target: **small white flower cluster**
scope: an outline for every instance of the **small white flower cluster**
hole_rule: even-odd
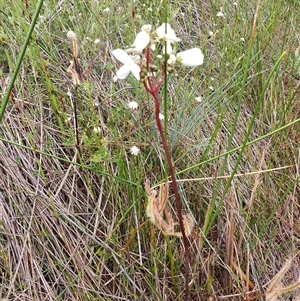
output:
[[[150,71],[153,73],[157,67],[153,66],[153,62],[149,62],[149,56],[146,55],[146,49],[153,51],[157,48],[157,44],[161,43],[162,45],[163,55],[158,57],[166,58],[167,63],[167,71],[171,73],[174,69],[174,65],[177,63],[190,67],[202,65],[204,56],[199,48],[193,48],[182,52],[176,53],[173,47],[173,43],[182,41],[176,36],[174,31],[168,23],[164,23],[152,32],[152,26],[148,24],[142,26],[141,30],[137,35],[130,49],[122,50],[124,49],[118,49],[111,51],[115,58],[123,64],[121,68],[117,70],[116,75],[117,79],[125,79],[131,72],[137,80],[144,80]],[[151,70],[149,70],[149,64],[151,64]]]
[[[136,156],[140,153],[140,149],[136,146],[135,145],[130,148],[130,153],[135,156]]]
[[[130,101],[128,104],[128,108],[134,110],[136,110],[138,107],[138,103],[134,101]]]
[[[75,32],[71,31],[68,31],[67,34],[67,38],[71,40],[75,39],[76,41],[76,36]]]

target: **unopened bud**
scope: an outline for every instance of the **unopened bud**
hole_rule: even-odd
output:
[[[167,66],[167,70],[169,73],[173,73],[174,71],[174,66],[170,65]]]
[[[142,72],[141,74],[140,72],[140,81],[142,82],[146,80],[147,78],[147,74],[146,74]]]
[[[157,72],[158,71],[158,67],[155,65],[151,64],[150,67],[150,71],[153,72]]]

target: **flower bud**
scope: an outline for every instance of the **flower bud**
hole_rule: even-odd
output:
[[[158,71],[158,67],[156,65],[152,64],[150,66],[150,71],[153,72],[157,72]]]
[[[167,72],[172,73],[174,72],[174,66],[172,65],[168,65],[167,68]]]

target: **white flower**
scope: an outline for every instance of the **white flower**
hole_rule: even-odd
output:
[[[96,44],[100,43],[101,40],[99,39],[95,39],[94,42],[94,44]]]
[[[110,12],[110,9],[107,7],[102,11],[107,13]]]
[[[68,31],[67,34],[67,38],[71,40],[76,39],[76,35],[75,32],[71,31]]]
[[[226,15],[220,11],[221,12],[218,12],[216,16],[219,17],[224,17]]]
[[[132,146],[130,149],[130,153],[135,156],[136,156],[140,153],[140,149],[136,146]]]
[[[133,109],[134,110],[138,108],[138,103],[134,101],[132,101],[128,103],[128,105],[129,109]]]
[[[148,25],[143,25],[141,29],[141,32],[138,33],[133,44],[132,45],[135,49],[136,54],[137,53],[141,53],[148,45],[150,41],[150,37],[151,25],[147,24]]]
[[[94,127],[93,130],[95,133],[100,133],[101,132],[101,128],[98,126],[99,127]]]
[[[159,113],[159,118],[160,120],[164,120],[164,115],[161,113]]]
[[[198,102],[202,102],[202,98],[203,97],[199,96],[194,99]]]
[[[136,63],[137,59],[136,55],[135,57],[130,57],[124,50],[120,49],[117,49],[112,51],[112,53],[115,57],[119,61],[124,64],[116,73],[116,76],[120,79],[125,79],[129,74],[131,72],[137,80],[140,80],[140,70],[141,72],[140,66]]]
[[[174,31],[171,27],[169,23],[164,23],[155,30],[157,31],[155,31],[158,37],[158,40],[163,41],[176,42],[178,42],[182,41],[180,39],[176,37],[176,35]]]
[[[201,50],[198,48],[194,48],[178,53],[176,57],[176,61],[186,66],[191,67],[202,65],[204,57]]]
[[[169,54],[173,53],[172,44],[171,46],[172,42],[168,41],[166,41],[166,48],[164,44],[163,46],[163,51],[164,55],[165,53]]]

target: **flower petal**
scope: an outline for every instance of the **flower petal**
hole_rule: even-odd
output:
[[[202,52],[199,48],[193,48],[186,51],[181,52],[177,54],[177,61],[182,64],[186,66],[191,67],[202,65],[203,63],[204,56]]]
[[[172,44],[173,43],[167,40],[166,43],[166,48],[164,44],[163,46],[163,52],[165,55],[165,53],[169,54],[173,53]]]
[[[159,40],[166,40],[172,42],[177,42],[181,41],[178,37],[177,39],[175,32],[171,27],[169,23],[164,23],[156,29],[156,33],[157,35]]]
[[[139,65],[135,64],[131,64],[133,65],[130,65],[131,70],[130,70],[134,76],[137,80],[140,80],[140,74],[141,70]]]
[[[126,66],[126,64],[124,65],[119,69],[118,70],[116,73],[116,76],[120,79],[125,79],[131,71],[132,66],[128,64]]]
[[[136,52],[140,52],[147,47],[150,41],[150,36],[146,31],[142,31],[138,33],[132,46],[135,47],[136,51]]]
[[[130,57],[124,50],[120,49],[115,49],[117,50],[113,50],[112,53],[117,60],[124,64],[128,64],[132,63],[132,59]]]

